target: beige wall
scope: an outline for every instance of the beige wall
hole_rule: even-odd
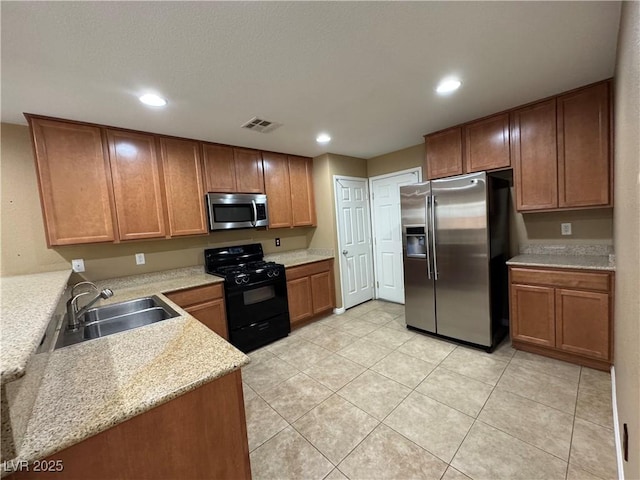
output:
[[[383,155],[371,158],[367,160],[367,176],[372,177],[417,167],[423,167],[425,155],[425,151],[424,142],[417,145]],[[423,179],[425,176],[425,172],[423,172]]]
[[[640,196],[640,2],[623,2],[618,43],[618,53],[615,78],[615,206],[615,216],[614,221],[616,262],[615,323],[614,342],[617,403],[620,432],[623,424],[627,423],[629,435],[629,462],[623,462],[625,479],[640,479],[640,295]]]
[[[203,264],[203,248],[253,242],[261,242],[266,253],[270,253],[307,248],[309,239],[313,233],[313,228],[280,229],[271,231],[243,230],[212,233],[206,236],[150,241],[130,242],[119,244],[98,244],[47,248],[46,244],[38,192],[34,161],[27,127],[2,123],[1,127],[0,168],[1,206],[0,228],[1,252],[0,274],[6,276],[69,268],[71,259],[81,258],[85,260],[86,271],[82,276],[88,279],[95,280]],[[139,266],[135,264],[134,253],[146,253],[146,264]],[[275,247],[274,237],[281,237],[281,247]]]

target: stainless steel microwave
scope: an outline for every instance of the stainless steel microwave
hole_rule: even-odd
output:
[[[268,226],[268,220],[267,197],[263,194],[235,194],[207,193],[206,197],[209,221],[209,227],[210,231],[219,230],[264,227]]]

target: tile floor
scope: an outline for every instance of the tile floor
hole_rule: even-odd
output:
[[[251,353],[252,363],[243,369],[245,402],[253,479],[412,479],[556,479],[579,480],[617,478],[609,374],[512,349],[507,340],[492,355],[406,330],[402,306],[373,300],[339,316],[333,315],[293,332],[289,337]]]

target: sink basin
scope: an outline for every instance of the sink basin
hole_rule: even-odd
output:
[[[80,318],[81,326],[77,331],[68,331],[67,326],[67,320],[65,316],[55,347],[57,349],[78,343],[137,328],[181,315],[156,296],[152,296],[90,309]]]

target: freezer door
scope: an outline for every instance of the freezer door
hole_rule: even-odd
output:
[[[400,186],[402,225],[405,302],[405,316],[407,325],[426,331],[436,333],[434,285],[433,273],[430,267],[432,256],[428,218],[427,204],[430,197],[430,183]]]
[[[436,294],[437,316],[437,334],[489,347],[492,340],[490,307],[489,252],[487,214],[487,182],[485,172],[432,181],[432,192],[435,203],[434,215],[435,257],[437,268]]]

